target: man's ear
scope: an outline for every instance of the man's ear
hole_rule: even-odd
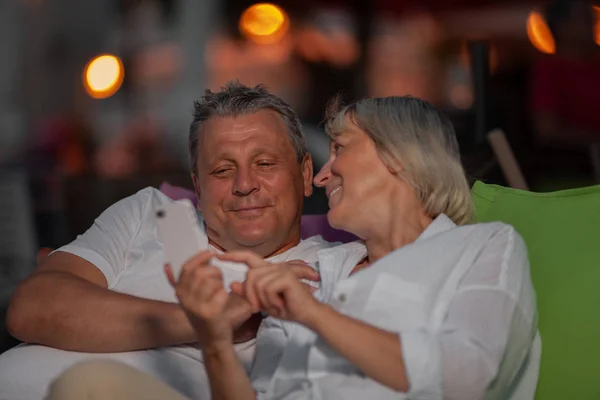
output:
[[[200,206],[201,202],[200,203],[201,198],[201,194],[200,187],[196,174],[192,173],[191,175],[193,183],[194,189],[194,191],[197,197],[198,202],[197,203],[197,208],[199,211],[203,211],[202,210]]]
[[[311,196],[313,192],[313,164],[311,155],[307,152],[303,159],[301,167],[302,169],[304,189],[304,196],[307,197]]]

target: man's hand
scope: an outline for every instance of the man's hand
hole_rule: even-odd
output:
[[[178,281],[176,281],[169,266],[164,266],[171,285],[175,288],[176,294],[191,323],[198,334],[201,346],[204,351],[211,349],[225,348],[233,343],[233,330],[231,318],[227,311],[227,307],[230,297],[224,288],[222,275],[219,269],[209,264],[209,260],[213,257],[215,253],[204,251],[193,257],[184,264]]]
[[[317,280],[318,274],[311,268],[303,263],[297,263],[270,264],[252,252],[233,252],[216,256],[222,260],[247,263],[249,269],[246,281],[241,283],[232,284],[232,290],[246,297],[250,303],[253,311],[263,310],[273,317],[305,323],[314,313],[320,304],[316,301],[312,295],[313,288],[300,282],[298,278],[305,278]]]

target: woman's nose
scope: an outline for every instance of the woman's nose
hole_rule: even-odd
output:
[[[331,166],[332,160],[330,159],[321,169],[315,176],[313,180],[314,185],[317,187],[324,187],[327,183],[331,176]]]

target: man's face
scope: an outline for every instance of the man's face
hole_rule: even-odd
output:
[[[263,256],[268,256],[285,250],[297,244],[300,239],[300,220],[304,197],[312,194],[312,162],[309,155],[299,164],[284,124],[275,111],[262,110],[255,113],[236,117],[214,117],[205,122],[200,133],[197,176],[193,176],[194,184],[199,199],[198,206],[203,215],[211,242],[225,250],[250,249]]]

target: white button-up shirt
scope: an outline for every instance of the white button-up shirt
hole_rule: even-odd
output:
[[[261,327],[257,340],[257,353],[251,377],[260,399],[455,399],[459,400],[516,398],[533,398],[540,354],[530,355],[537,329],[536,299],[531,280],[525,244],[519,234],[510,226],[500,223],[480,224],[457,227],[446,215],[439,215],[415,242],[394,251],[370,266],[350,276],[352,269],[367,253],[360,241],[318,252],[322,286],[315,296],[342,313],[398,335],[410,388],[408,393],[397,392],[371,379],[340,355],[313,332],[299,324],[267,318]],[[533,381],[524,389],[523,380]]]

